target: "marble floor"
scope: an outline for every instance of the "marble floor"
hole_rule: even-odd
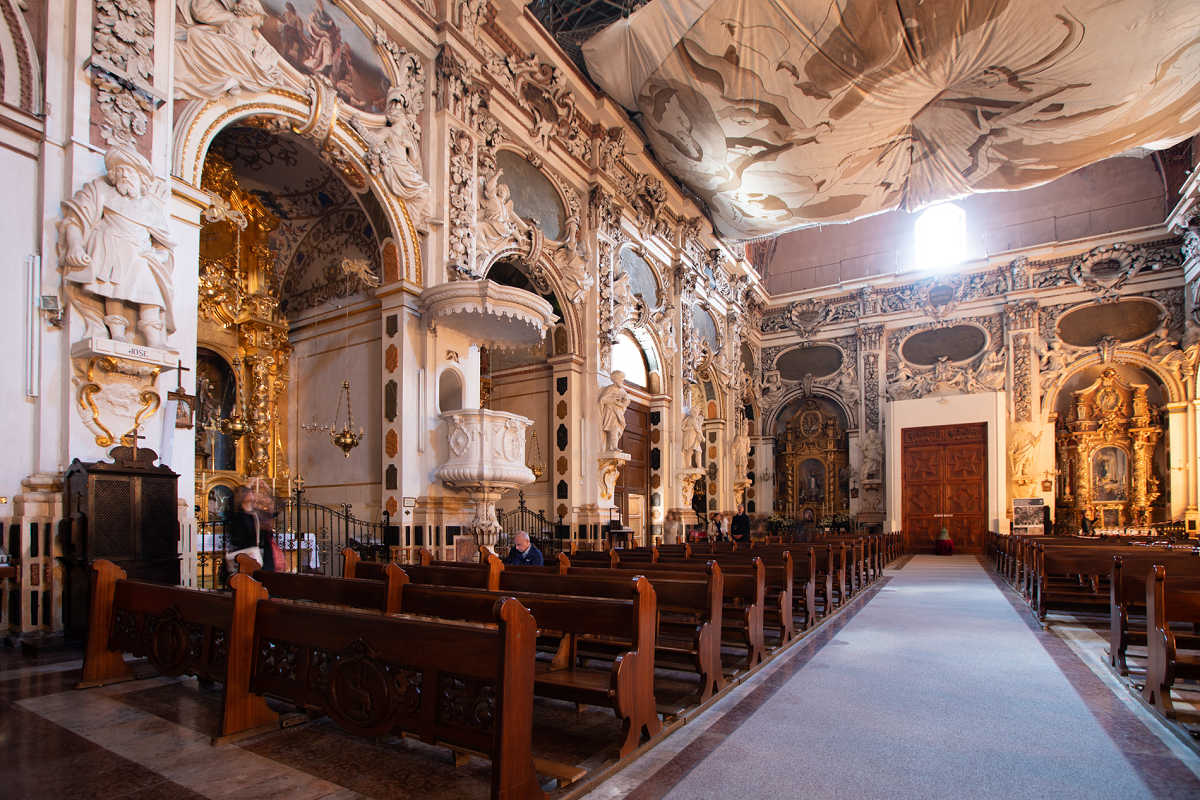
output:
[[[81,691],[74,690],[82,666],[77,653],[34,660],[0,647],[0,798],[26,798],[219,797],[274,798],[432,798],[436,800],[482,800],[487,797],[491,765],[478,757],[457,768],[449,751],[394,736],[376,742],[352,736],[321,720],[219,746],[209,744],[219,714],[219,690],[201,687],[194,679],[154,677]],[[742,728],[780,702],[777,693],[792,691],[823,665],[812,663],[847,650],[835,647],[866,607],[893,601],[896,579],[911,560],[906,556],[834,619],[761,668],[704,711],[673,727],[660,743],[606,779],[553,792],[552,799],[585,795],[596,800],[626,797],[644,800],[681,795],[689,776],[750,728]],[[1103,667],[1097,633],[1066,618],[1048,632],[1033,623],[1022,602],[995,577],[996,588],[1028,624],[1028,630],[1072,686],[1152,798],[1200,797],[1200,756],[1138,704]],[[610,711],[589,709],[580,715],[572,705],[539,700],[535,713],[534,755],[593,768],[608,760],[607,744],[616,738],[615,722]]]

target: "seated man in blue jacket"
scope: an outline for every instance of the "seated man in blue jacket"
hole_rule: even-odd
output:
[[[528,533],[521,531],[514,536],[514,543],[504,561],[505,565],[532,566],[543,566],[544,562],[542,552],[532,545]]]

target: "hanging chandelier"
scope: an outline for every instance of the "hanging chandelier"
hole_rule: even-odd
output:
[[[348,419],[339,432],[337,428],[337,417],[340,413],[341,397],[339,395],[339,403],[332,429],[330,433],[332,443],[343,451],[344,456],[348,458],[351,450],[359,445],[364,437],[364,429],[360,426],[357,436],[353,431],[353,422],[350,389],[350,384],[347,378],[342,385],[342,393],[345,397],[348,411]]]
[[[528,467],[534,475],[535,479],[539,479],[545,472],[545,464],[541,459],[540,449],[537,438],[536,430],[532,431],[531,451],[527,463]]]
[[[353,432],[353,417],[349,378],[349,326],[348,322],[349,310],[349,303],[347,303],[344,326],[345,332],[345,341],[343,350],[345,367],[345,377],[343,384],[330,434],[332,444],[342,450],[344,457],[348,457],[351,450],[358,446],[364,437],[364,429],[360,426],[357,435]],[[347,421],[339,431],[337,419],[340,414],[340,408],[343,394],[347,405]],[[347,269],[344,262],[343,270]]]

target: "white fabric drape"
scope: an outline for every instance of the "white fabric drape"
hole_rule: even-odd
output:
[[[894,208],[912,209],[975,192],[1028,188],[1135,147],[1163,148],[1200,131],[1200,4],[1192,0],[1087,0],[1069,5],[1036,0],[657,0],[595,37],[584,48],[591,74],[611,97],[644,113],[643,127],[661,163],[709,203],[720,232],[733,237],[762,236],[811,225],[847,221]]]

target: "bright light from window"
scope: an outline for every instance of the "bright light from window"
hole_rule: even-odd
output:
[[[624,371],[627,381],[643,387],[648,386],[648,379],[645,361],[641,348],[628,334],[622,334],[612,349],[612,369]]]
[[[931,207],[919,217],[915,226],[916,250],[916,265],[918,269],[944,270],[965,260],[965,212],[959,207],[949,202]]]

